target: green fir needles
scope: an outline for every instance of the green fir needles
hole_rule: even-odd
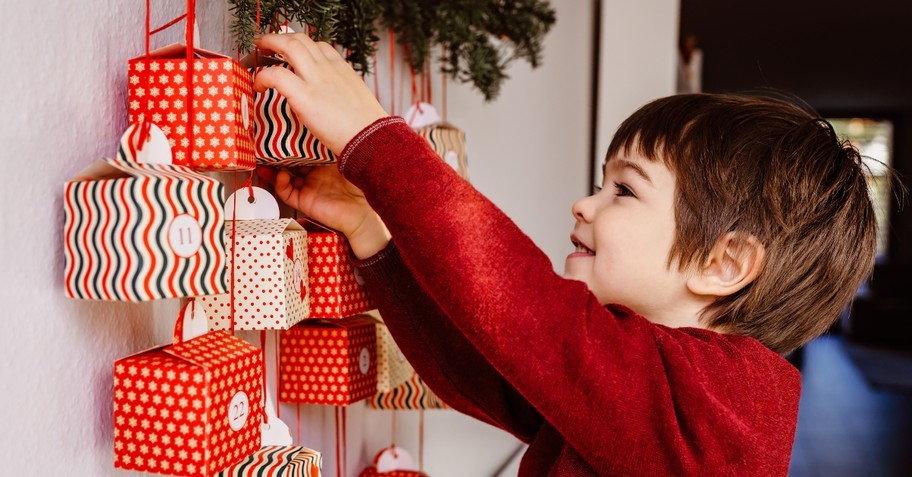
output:
[[[333,43],[343,48],[356,71],[368,74],[378,39],[377,28],[394,31],[397,42],[403,46],[408,62],[416,71],[424,71],[425,64],[436,54],[441,70],[461,82],[470,82],[489,102],[497,97],[502,84],[508,77],[504,70],[516,59],[526,60],[533,68],[540,66],[544,37],[556,20],[555,13],[547,0],[259,0],[259,28],[257,28],[258,0],[228,0],[234,15],[232,30],[240,49],[245,52],[252,49],[251,39],[258,32],[274,32],[287,22],[305,25],[314,39]]]

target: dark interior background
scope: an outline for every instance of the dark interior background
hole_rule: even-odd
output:
[[[706,92],[737,92],[769,88],[796,94],[811,104],[824,116],[860,116],[887,119],[894,121],[893,164],[906,186],[912,190],[912,2],[904,0],[867,0],[863,1],[829,0],[769,0],[762,2],[740,2],[728,0],[681,0],[681,35],[695,35],[703,56],[702,87]],[[907,200],[904,209],[894,203],[892,208],[889,253],[875,272],[872,284],[883,283],[883,293],[870,298],[874,306],[860,327],[867,330],[858,338],[912,347],[912,285],[906,285],[912,268],[912,202]]]

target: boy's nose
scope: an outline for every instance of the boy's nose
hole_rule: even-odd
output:
[[[575,219],[582,222],[591,222],[594,207],[591,200],[593,196],[589,196],[576,201],[571,208],[571,212]]]

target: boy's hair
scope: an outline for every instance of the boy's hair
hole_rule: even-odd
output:
[[[676,261],[681,270],[704,263],[716,241],[730,231],[750,232],[765,246],[763,269],[752,283],[731,296],[722,297],[705,309],[700,320],[710,327],[755,338],[774,351],[785,354],[828,330],[853,298],[858,287],[872,272],[876,250],[876,222],[861,156],[855,148],[837,136],[831,125],[809,107],[770,97],[714,94],[687,94],[658,99],[642,107],[620,125],[607,151],[608,160],[632,148],[648,159],[663,162],[676,176],[675,208],[676,238],[669,257],[669,267]]]

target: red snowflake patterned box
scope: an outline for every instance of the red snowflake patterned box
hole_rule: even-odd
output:
[[[134,471],[180,476],[209,477],[260,449],[263,396],[263,355],[260,349],[223,331],[214,331],[178,344],[159,347],[118,360],[114,366],[114,463],[116,468]]]
[[[362,282],[350,260],[350,247],[342,234],[319,227],[310,222],[301,221],[307,232],[308,266],[308,275],[310,287],[310,318],[339,318],[351,316],[374,309],[374,305],[362,286]]]
[[[197,170],[250,170],[256,166],[253,149],[254,123],[251,115],[253,96],[251,73],[232,58],[200,49],[193,49],[192,59],[187,59],[187,45],[173,44],[129,60],[128,69],[128,111],[131,124],[149,120],[162,129],[169,140],[174,154],[174,164],[190,167]]]
[[[375,393],[377,384],[376,347],[376,322],[369,317],[359,315],[335,320],[306,320],[290,329],[280,333],[279,383],[279,398],[281,402],[343,406],[365,399]]]
[[[287,329],[306,318],[309,312],[307,262],[307,233],[293,218],[279,219],[226,220],[225,240],[229,261],[229,280],[233,288],[234,330],[266,330]],[[231,329],[232,297],[230,293],[200,297],[210,321],[210,329]]]

